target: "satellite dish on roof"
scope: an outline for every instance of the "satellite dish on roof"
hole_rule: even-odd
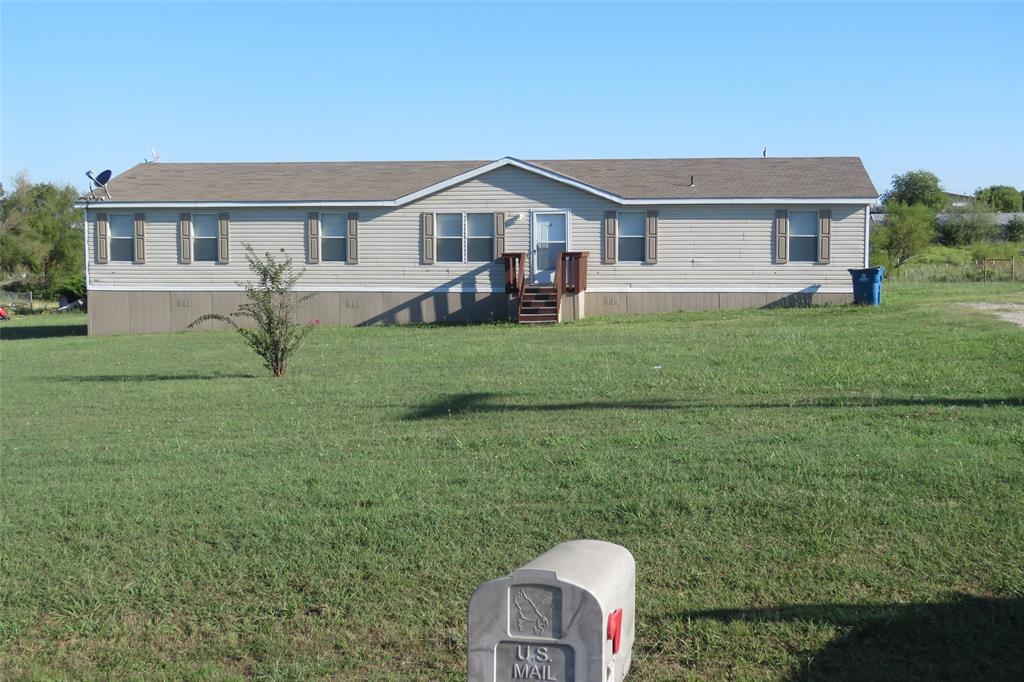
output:
[[[91,170],[87,171],[86,175],[94,185],[91,189],[94,199],[95,197],[95,188],[103,188],[106,198],[110,198],[109,190],[107,189],[107,185],[112,175],[112,171],[108,169],[101,172],[97,175],[94,176]]]

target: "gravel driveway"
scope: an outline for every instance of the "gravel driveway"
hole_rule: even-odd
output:
[[[989,312],[996,315],[1005,320],[1013,323],[1024,328],[1024,304],[1014,303],[966,303],[961,305],[977,310]]]

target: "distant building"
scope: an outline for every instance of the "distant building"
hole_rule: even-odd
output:
[[[955,207],[962,207],[970,205],[974,203],[975,199],[973,195],[960,194],[951,192],[945,192],[950,201],[950,206]]]
[[[995,227],[1005,227],[1014,217],[1024,218],[1024,212],[998,212],[994,213],[987,213],[981,214],[991,218],[991,224]],[[936,221],[940,224],[944,224],[948,222],[958,214],[951,213],[941,213],[936,216]]]

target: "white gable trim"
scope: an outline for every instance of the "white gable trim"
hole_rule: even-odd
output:
[[[406,195],[395,200],[397,206],[401,206],[426,196],[471,179],[505,166],[513,166],[573,187],[616,203],[621,203],[626,200],[622,197],[555,172],[511,157],[505,157],[480,167],[452,177],[443,181]]]
[[[76,202],[76,206],[81,207],[99,203],[113,207],[144,206],[156,208],[200,208],[216,206],[223,207],[273,207],[280,206],[339,207],[354,206],[377,207],[401,207],[424,197],[477,177],[502,167],[510,165],[548,178],[617,203],[622,203],[624,198],[557,173],[511,157],[506,157],[449,178],[393,200],[360,200],[326,201],[309,200],[295,201],[251,201],[217,202],[119,202],[112,200],[90,202],[82,201]]]
[[[807,205],[816,204],[860,204],[875,202],[874,197],[824,197],[820,198],[760,197],[695,198],[629,199],[550,170],[512,157],[505,157],[392,200],[354,200],[332,201],[315,200],[265,201],[199,201],[119,202],[115,200],[84,201],[80,200],[74,204],[79,208],[87,208],[91,205],[101,205],[113,208],[221,208],[308,207],[312,208],[355,207],[400,207],[432,194],[506,166],[513,166],[605,199],[615,204],[649,206],[672,205],[793,204]]]

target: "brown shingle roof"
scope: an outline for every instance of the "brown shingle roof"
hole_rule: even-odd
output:
[[[876,197],[876,191],[859,157],[794,157],[790,158],[707,158],[574,160],[538,161],[534,163],[601,188],[623,197],[640,199],[711,198],[761,198]],[[694,187],[689,187],[690,175],[694,176]]]
[[[466,172],[487,165],[489,161],[396,161],[386,162],[173,163],[138,164],[109,182],[111,200],[127,202],[306,201],[363,201],[394,200]],[[527,161],[625,199],[781,198],[876,197],[876,191],[859,157],[815,157],[805,158],[602,159]],[[691,174],[695,187],[689,187]]]

